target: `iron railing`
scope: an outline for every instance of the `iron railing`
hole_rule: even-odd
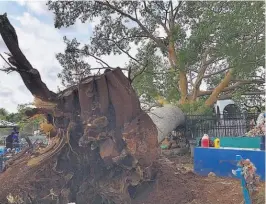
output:
[[[212,137],[218,137],[229,136],[231,137],[244,136],[247,132],[255,127],[256,123],[259,113],[250,113],[246,114],[235,114],[213,115],[186,115],[185,127],[184,128],[186,137],[195,138],[204,135],[202,134],[207,134]]]

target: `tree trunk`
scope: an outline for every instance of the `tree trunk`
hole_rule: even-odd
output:
[[[226,74],[224,78],[220,83],[213,91],[212,93],[205,102],[205,106],[206,105],[210,107],[213,106],[215,102],[216,102],[218,98],[220,93],[228,86],[232,78],[232,70],[229,70]]]
[[[180,70],[179,75],[179,84],[181,97],[180,102],[180,104],[185,104],[187,100],[187,99],[188,91],[187,93],[188,87],[188,83],[187,79],[186,72],[182,70]]]
[[[150,118],[141,108],[136,94],[127,79],[119,68],[99,76],[92,76],[83,80],[79,86],[72,87],[56,95],[48,90],[47,86],[42,82],[38,71],[32,67],[20,50],[16,38],[11,38],[15,33],[5,14],[0,19],[0,32],[12,55],[12,59],[16,64],[16,68],[28,89],[36,96],[38,108],[32,111],[39,114],[43,113],[47,115],[47,120],[52,129],[51,142],[45,149],[30,147],[17,155],[16,159],[7,163],[4,173],[0,173],[0,203],[6,204],[11,198],[19,203],[65,204],[69,202],[75,202],[79,204],[110,203],[125,204],[131,202],[131,195],[129,189],[136,189],[146,182],[154,179],[156,173],[155,162],[159,156],[156,127]]]
[[[184,104],[187,100],[188,90],[188,83],[187,79],[186,72],[182,67],[178,66],[177,56],[175,51],[174,44],[170,39],[169,48],[169,57],[168,55],[169,61],[170,63],[173,68],[177,70],[177,69],[179,70],[178,74],[179,84],[179,90],[181,95],[180,104]]]
[[[184,125],[185,120],[185,116],[181,109],[176,106],[173,106],[168,104],[163,107],[157,108],[153,110],[151,110],[148,114],[152,120],[155,124],[157,128],[158,132],[158,141],[159,143],[163,141],[168,135],[170,133],[178,127]]]
[[[16,67],[17,72],[20,74],[22,79],[24,83],[28,89],[32,94],[33,95],[43,100],[48,101],[52,101],[56,98],[56,94],[51,91],[47,88],[46,84],[42,82],[41,77],[38,71],[39,70],[34,69],[20,49],[19,46],[17,36],[14,28],[10,23],[8,19],[6,14],[2,15],[0,15],[0,33],[7,47],[11,53],[11,55],[8,59],[11,64],[15,67]]]

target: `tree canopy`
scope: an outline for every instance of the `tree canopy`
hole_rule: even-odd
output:
[[[264,63],[265,33],[264,2],[251,1],[247,2],[216,1],[202,2],[180,1],[176,2],[168,1],[83,1],[48,1],[48,7],[55,13],[55,28],[73,25],[77,20],[98,22],[95,27],[89,43],[82,46],[75,39],[66,41],[67,47],[64,53],[59,54],[59,62],[63,65],[64,69],[60,76],[65,80],[73,83],[70,73],[74,71],[85,75],[90,73],[90,67],[83,59],[88,56],[100,60],[100,56],[114,54],[126,54],[131,60],[126,68],[129,72],[129,78],[136,81],[135,86],[140,94],[145,92],[160,94],[166,98],[165,90],[182,104],[195,101],[203,97],[207,106],[212,106],[218,98],[226,98],[231,97],[237,92],[255,92],[262,95],[262,90],[258,89],[258,85],[263,85],[264,79],[260,77],[265,70]],[[166,85],[169,81],[169,72],[174,89],[163,88],[164,95],[158,86],[162,84]],[[138,53],[135,57],[131,53],[132,43],[138,47]],[[74,64],[83,63],[77,72]],[[112,68],[106,62],[101,62],[102,66]],[[75,60],[67,61],[74,56]],[[204,84],[205,90],[201,89]],[[163,59],[167,59],[166,64]]]

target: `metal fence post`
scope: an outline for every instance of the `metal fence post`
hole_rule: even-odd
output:
[[[239,163],[242,159],[241,155],[236,155],[236,160],[238,164],[238,169],[236,171],[236,175],[241,181],[242,190],[244,198],[244,200],[245,204],[250,204],[252,203],[251,200],[249,192],[248,188],[247,190],[247,186],[243,173],[243,169],[241,165],[239,165]]]

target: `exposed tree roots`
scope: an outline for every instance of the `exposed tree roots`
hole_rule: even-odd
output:
[[[60,203],[64,204],[71,201],[79,204],[96,203],[130,203],[133,190],[146,182],[153,180],[156,174],[156,169],[154,161],[158,158],[157,131],[155,126],[147,114],[141,110],[137,96],[120,68],[101,76],[88,78],[78,87],[67,90],[59,95],[56,109],[69,114],[65,116],[55,117],[52,124],[56,130],[56,135],[52,135],[51,142],[45,149],[32,151],[26,150],[14,161],[8,165],[6,171],[0,175],[0,203],[7,203],[8,195],[19,200],[16,202],[33,203]]]

